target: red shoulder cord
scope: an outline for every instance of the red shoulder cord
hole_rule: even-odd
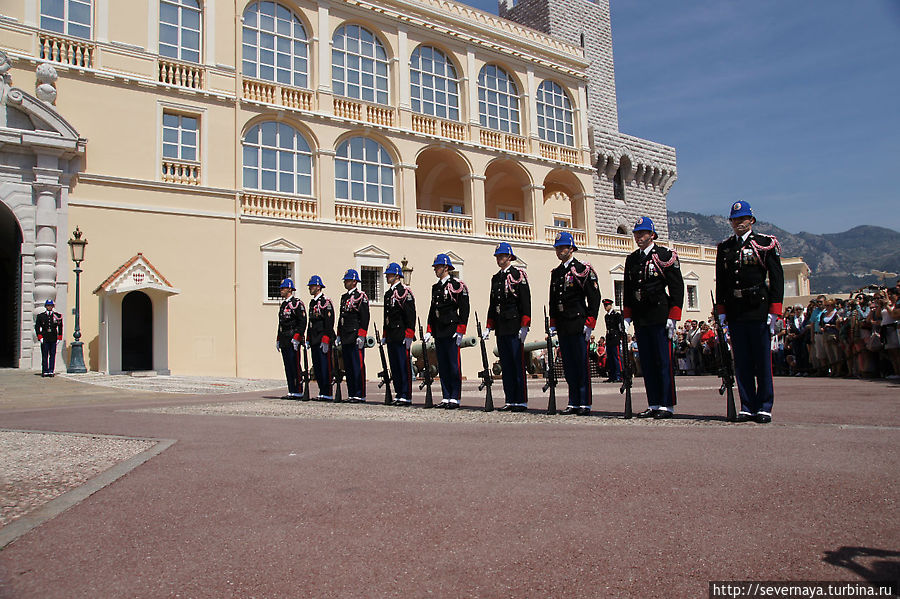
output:
[[[574,279],[578,281],[581,286],[584,287],[586,283],[588,276],[591,272],[595,272],[591,264],[586,262],[584,264],[584,271],[578,272],[575,262],[574,261],[570,267],[569,272]]]
[[[510,270],[507,274],[505,284],[505,288],[507,292],[512,294],[513,296],[517,296],[517,292],[514,290],[514,286],[519,284],[523,282],[527,282],[527,273],[523,270],[519,270],[520,275],[517,279]]]
[[[664,261],[659,257],[657,253],[651,254],[651,258],[661,273],[665,268],[673,265],[677,261],[678,257],[676,252],[673,248],[671,251],[671,255],[670,260]]]
[[[769,235],[771,242],[769,245],[764,246],[760,244],[754,239],[750,239],[750,245],[760,265],[764,265],[765,264],[760,255],[760,251],[769,251],[776,248],[779,253],[783,251],[780,243],[775,236]]]
[[[468,289],[466,285],[463,281],[456,280],[456,283],[458,283],[458,287],[454,289],[453,285],[454,281],[452,278],[447,284],[447,289],[451,298],[452,298],[454,302],[458,302],[457,296],[464,291],[468,294]]]
[[[365,292],[360,290],[359,294],[354,298],[353,294],[350,294],[347,303],[347,309],[352,310],[357,310],[359,305],[364,301],[368,301],[368,298]]]
[[[402,295],[399,294],[397,288],[393,288],[393,294],[391,299],[397,303],[400,304],[404,303],[407,299],[412,297],[411,291],[409,287],[405,287]]]

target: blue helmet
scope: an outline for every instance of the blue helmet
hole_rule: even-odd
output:
[[[744,201],[739,201],[732,204],[729,218],[737,218],[745,216],[753,216],[752,210],[750,204]]]
[[[308,286],[312,286],[315,285],[324,288],[325,286],[320,276],[318,275],[312,275],[310,279],[309,278]]]
[[[446,266],[452,271],[453,267],[450,256],[444,253],[439,253],[435,258],[432,266],[437,266],[441,265]]]
[[[649,217],[640,217],[635,223],[632,232],[645,231],[649,231],[653,233],[654,239],[658,238],[658,235],[655,229],[654,225],[652,221]]]
[[[573,235],[568,231],[559,231],[556,236],[554,243],[554,247],[567,246],[571,246],[575,251],[577,248],[575,244]]]
[[[292,290],[295,290],[294,281],[290,278],[285,278],[281,283],[280,288],[288,288]]]
[[[55,304],[55,302],[51,299],[47,299],[45,302],[45,306],[54,306]]]
[[[385,270],[385,274],[391,274],[396,275],[402,278],[403,276],[402,270],[400,265],[395,262],[391,262]]]
[[[515,260],[516,258],[511,245],[507,242],[500,242],[495,249],[494,256],[502,254],[506,254],[510,255],[511,260]]]
[[[360,276],[358,272],[354,269],[348,269],[345,273],[343,277],[344,282],[348,280],[354,281],[361,281]]]

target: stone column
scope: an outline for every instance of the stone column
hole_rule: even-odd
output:
[[[35,183],[33,187],[35,206],[35,236],[33,277],[34,283],[31,324],[38,314],[43,311],[46,300],[56,300],[57,292],[57,199],[60,189],[58,185]],[[41,368],[41,353],[35,344],[36,350],[32,352],[32,368]],[[63,371],[66,366],[58,359],[63,343],[59,343],[57,349],[58,370]]]
[[[544,204],[543,192],[545,188],[541,185],[537,185],[529,184],[522,187],[524,195],[523,202],[526,213],[526,220],[530,219],[533,225],[534,240],[539,243],[543,243],[545,232],[544,212],[543,208]]]
[[[415,173],[417,166],[416,164],[399,163],[397,170],[400,180],[399,206],[401,210],[401,227],[409,230],[413,230],[417,229],[417,202],[416,179]]]
[[[596,219],[593,218],[594,212],[594,202],[595,196],[592,194],[584,194],[578,193],[573,196],[571,200],[573,212],[574,216],[574,209],[578,211],[582,218],[581,226],[585,231],[587,243],[588,247],[597,247],[597,228]]]
[[[334,108],[332,99],[334,94],[331,85],[332,38],[329,14],[329,5],[321,0],[318,3],[318,21],[316,34],[317,38],[316,48],[318,63],[318,67],[316,75],[318,79],[317,93],[318,97],[318,111],[328,114],[333,114]]]
[[[471,215],[473,220],[473,235],[477,237],[484,237],[486,228],[485,225],[486,211],[485,206],[485,176],[476,174],[466,174],[461,178],[464,183],[464,201],[466,214]]]
[[[318,175],[318,212],[319,220],[325,222],[335,222],[335,167],[334,162],[336,154],[335,150],[325,149],[320,149],[315,152],[317,157]]]

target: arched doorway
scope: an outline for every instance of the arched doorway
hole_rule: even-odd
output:
[[[20,350],[20,330],[21,266],[21,249],[23,236],[15,216],[6,206],[0,203],[0,367],[13,367],[18,365]]]
[[[140,371],[153,370],[153,316],[152,301],[148,295],[140,291],[132,291],[122,299],[122,371]]]

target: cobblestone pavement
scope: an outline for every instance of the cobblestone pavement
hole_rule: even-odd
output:
[[[67,374],[57,375],[63,378],[83,383],[118,389],[159,393],[196,394],[214,394],[237,393],[276,389],[284,386],[284,382],[279,380],[217,377],[185,376],[164,375],[150,376],[113,375],[94,372],[82,374]]]

